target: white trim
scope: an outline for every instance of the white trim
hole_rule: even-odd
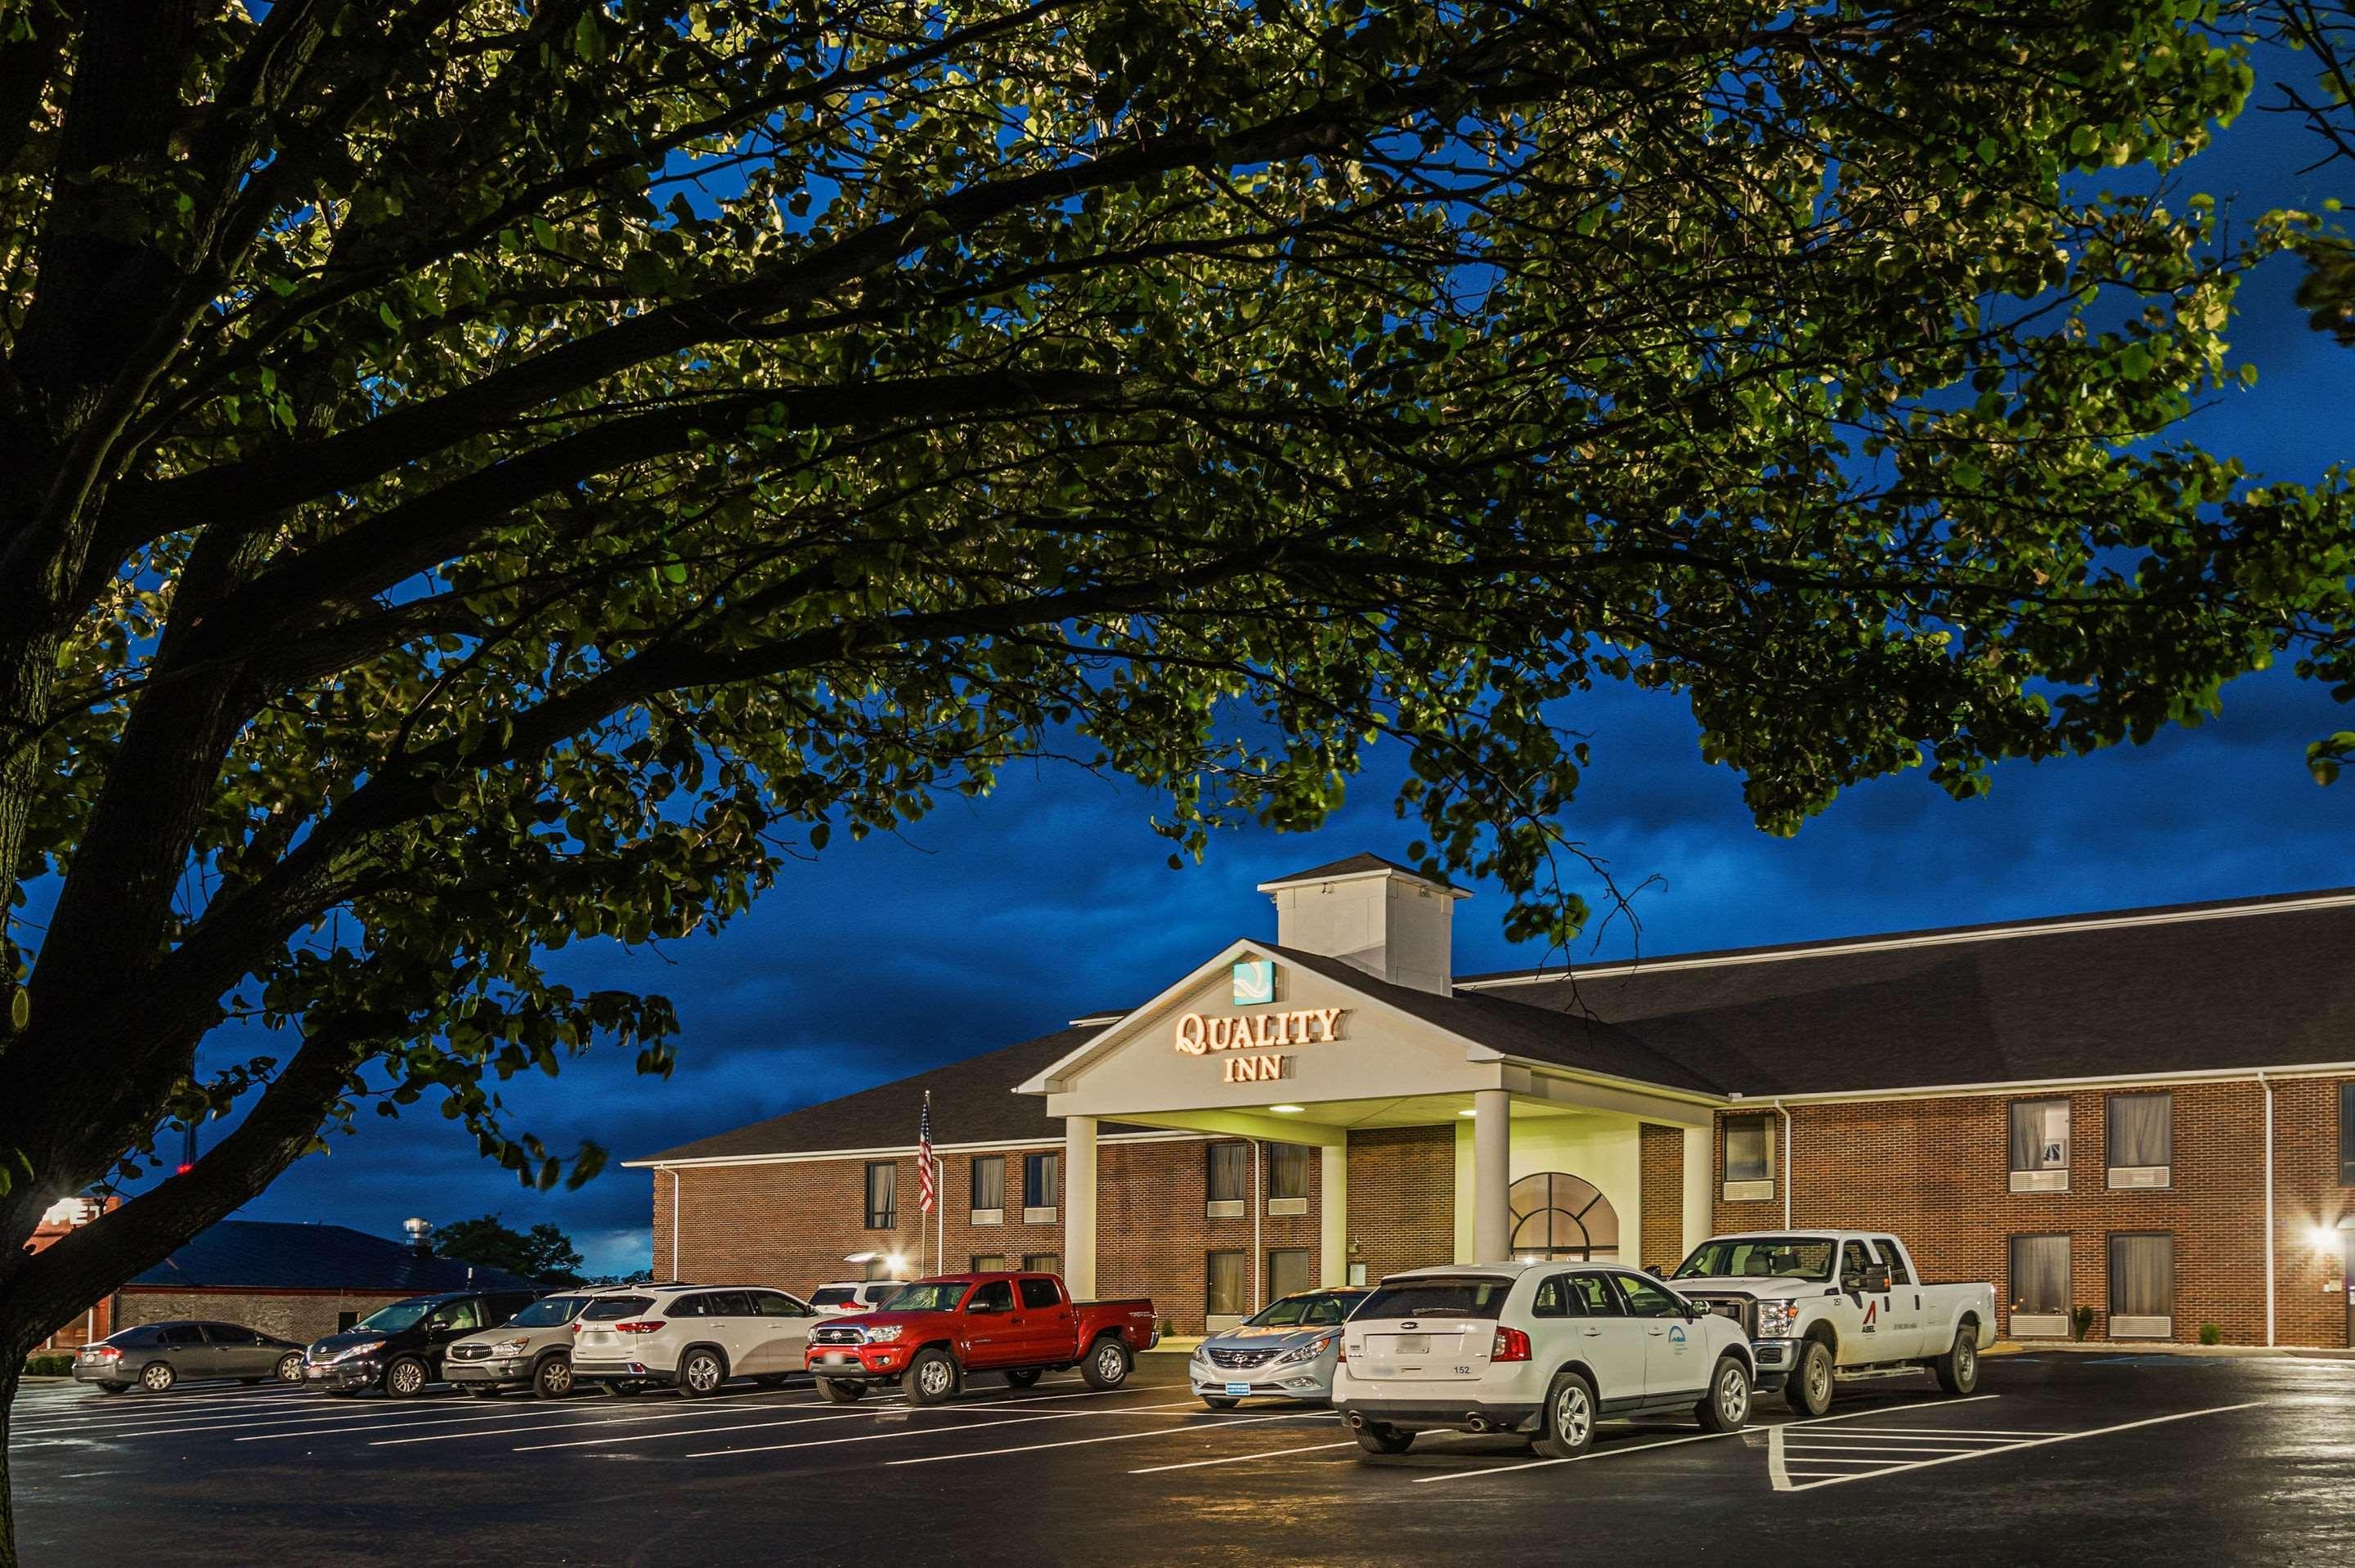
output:
[[[2276,1293],[2275,1254],[2279,1250],[2275,1209],[2275,1094],[2273,1085],[2261,1071],[2256,1077],[2264,1094],[2264,1247],[2267,1330],[2266,1345],[2270,1348],[2276,1344]]]
[[[846,1159],[877,1159],[914,1156],[917,1145],[660,1160],[636,1160],[619,1162],[624,1168],[663,1171],[687,1168],[800,1162]],[[1062,1141],[1061,1134],[1046,1139],[932,1145],[936,1157],[948,1152],[994,1152],[1060,1150]],[[1101,1135],[1099,1142],[1134,1143],[1198,1139],[1220,1135],[1180,1130],[1156,1129],[1144,1132]]]
[[[2073,1077],[1934,1085],[1902,1088],[1796,1093],[1774,1097],[1774,1100],[1800,1104],[1920,1098],[1939,1098],[2028,1092],[2039,1089],[2222,1082],[2256,1082],[2264,1073],[2281,1077],[2341,1076],[2355,1073],[2355,1061],[2290,1065],[2263,1065],[2137,1074],[2125,1073]],[[1735,1095],[1730,1102],[1752,1106],[1762,1102]]]
[[[1255,885],[1255,891],[1270,894],[1281,889],[1333,885],[1364,881],[1376,878],[1393,878],[1410,882],[1441,895],[1459,900],[1473,896],[1470,891],[1455,887],[1412,872],[1385,866],[1364,871],[1327,875],[1294,875]]]
[[[1176,1000],[1210,978],[1220,968],[1230,967],[1242,954],[1249,953],[1271,961],[1282,961],[1269,945],[1239,938],[1129,1012],[1080,1044],[1070,1052],[1011,1089],[1012,1093],[1039,1095],[1064,1092],[1058,1082],[1072,1069],[1082,1065],[1106,1046],[1114,1032],[1137,1014],[1150,1012]]]
[[[1838,939],[1819,944],[1773,950],[1657,959],[1453,981],[1456,990],[1478,990],[1653,972],[1725,967],[1849,954],[1879,952],[2108,929],[2307,911],[2355,905],[2355,889],[2267,903],[2155,913],[2101,915],[2037,923],[1924,933],[1895,938]]]

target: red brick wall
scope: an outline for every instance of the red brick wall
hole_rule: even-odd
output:
[[[771,1285],[805,1294],[819,1282],[858,1277],[861,1267],[842,1261],[849,1253],[900,1252],[913,1274],[930,1268],[933,1246],[917,1205],[917,1163],[911,1154],[898,1160],[897,1227],[865,1229],[865,1160],[858,1158],[657,1171],[653,1199],[655,1271],[664,1277],[671,1271],[671,1181],[681,1176],[678,1268],[682,1278]],[[1098,1293],[1105,1297],[1147,1295],[1180,1334],[1201,1332],[1210,1250],[1252,1251],[1252,1217],[1207,1219],[1208,1142],[1192,1139],[1098,1144]],[[1003,1255],[1018,1268],[1026,1255],[1063,1253],[1062,1224],[975,1226],[970,1223],[970,1155],[945,1155],[946,1272],[964,1271],[975,1255]],[[1261,1218],[1261,1250],[1318,1246],[1322,1162],[1310,1159],[1308,1213]],[[1018,1221],[1023,1151],[1008,1150],[1007,1174],[1007,1220]],[[1037,1146],[1039,1151],[1062,1152],[1060,1143]]]
[[[1672,1266],[1683,1257],[1684,1130],[1680,1128],[1643,1123],[1639,1127],[1640,1226],[1637,1265]]]
[[[2264,1092],[2254,1081],[2163,1086],[2175,1095],[2173,1186],[2161,1191],[2109,1191],[2106,1180],[2105,1089],[2071,1094],[2072,1187],[2064,1193],[2009,1192],[2009,1107],[2013,1099],[2062,1097],[2050,1095],[2004,1095],[1793,1107],[1790,1150],[1775,1117],[1777,1192],[1769,1202],[1714,1203],[1717,1230],[1770,1229],[1782,1224],[1782,1177],[1796,1165],[1792,1218],[1795,1225],[1891,1230],[1908,1243],[1928,1278],[1993,1281],[2005,1332],[2009,1330],[2009,1239],[2013,1234],[2070,1234],[2073,1304],[2095,1308],[2094,1337],[2106,1335],[2108,1234],[2151,1230],[2176,1237],[2175,1340],[2196,1342],[2202,1323],[2218,1324],[2224,1343],[2264,1344],[2265,1337],[2263,1229]],[[2339,1186],[2335,1081],[2300,1080],[2276,1086],[2277,1339],[2283,1344],[2344,1345],[2344,1303],[2321,1289],[2341,1265],[2307,1240],[2316,1224],[2333,1224],[2346,1194]],[[1722,1183],[1722,1137],[1718,1138],[1713,1174]]]
[[[303,1344],[337,1331],[343,1314],[363,1317],[396,1301],[408,1298],[408,1292],[176,1290],[127,1287],[119,1296],[122,1327],[172,1320],[229,1321]]]
[[[1352,1130],[1348,1135],[1347,1224],[1352,1260],[1365,1262],[1369,1281],[1379,1281],[1386,1273],[1452,1262],[1455,1255],[1455,1129],[1451,1126]]]

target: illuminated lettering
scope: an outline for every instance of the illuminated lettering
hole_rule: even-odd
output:
[[[1177,1052],[1191,1055],[1248,1050],[1263,1053],[1270,1048],[1340,1039],[1348,1009],[1330,1008],[1268,1012],[1231,1016],[1188,1012],[1175,1021],[1173,1042]],[[1225,1082],[1258,1081],[1257,1077],[1230,1077]],[[1262,1056],[1262,1061],[1281,1061],[1277,1056]]]
[[[1273,1081],[1282,1077],[1284,1059],[1281,1054],[1262,1054],[1258,1055],[1230,1057],[1224,1064],[1222,1081],[1229,1083]]]

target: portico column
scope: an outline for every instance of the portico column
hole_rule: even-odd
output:
[[[1091,1117],[1067,1117],[1063,1202],[1065,1237],[1062,1272],[1071,1296],[1081,1300],[1094,1298],[1097,1289],[1096,1246],[1097,1120]]]
[[[1348,1213],[1347,1208],[1348,1160],[1346,1145],[1328,1144],[1321,1148],[1320,1227],[1320,1282],[1327,1287],[1347,1284]]]
[[[1508,1202],[1510,1160],[1509,1092],[1502,1088],[1475,1090],[1473,1225],[1473,1263],[1498,1263],[1509,1257],[1510,1237]]]

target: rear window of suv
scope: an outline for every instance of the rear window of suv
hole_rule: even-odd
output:
[[[1380,1286],[1350,1317],[1353,1320],[1451,1317],[1497,1319],[1514,1282],[1504,1277],[1480,1277],[1457,1278],[1426,1277]]]
[[[597,1298],[581,1314],[581,1321],[615,1321],[634,1317],[654,1305],[653,1298],[645,1295]]]

